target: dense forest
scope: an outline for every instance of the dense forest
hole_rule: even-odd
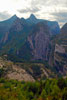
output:
[[[43,81],[29,82],[20,81],[14,80],[10,80],[2,78],[0,78],[0,100],[67,100],[67,78],[65,79],[61,78],[57,79],[47,79]]]

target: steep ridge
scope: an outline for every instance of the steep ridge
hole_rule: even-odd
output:
[[[6,39],[7,35],[4,34],[8,34],[9,30],[13,24],[14,22],[18,17],[15,15],[10,18],[10,19],[0,22],[0,43],[3,43]],[[3,37],[5,37],[5,40],[3,40]]]
[[[51,31],[47,29],[49,28],[46,24],[42,23],[38,23],[34,28],[31,35],[28,37],[28,41],[32,50],[33,59],[40,59],[47,60],[48,59],[49,45],[50,41]]]
[[[38,19],[33,15],[31,15],[30,18],[26,19],[26,20],[23,18],[19,19],[21,18],[18,18],[15,14],[14,16],[7,20],[3,22],[0,22],[1,23],[5,24],[6,23],[7,30],[5,30],[4,33],[5,34],[1,37],[0,38],[1,38],[0,41],[1,39],[0,48],[1,46],[0,51],[2,55],[5,54],[10,54],[16,56],[18,55],[19,58],[20,54],[19,51],[21,51],[21,49],[26,42],[29,35],[30,34],[32,33],[35,34],[36,30],[34,27],[39,27],[38,24],[39,23],[46,24],[44,25],[48,26],[48,29],[47,30],[51,31],[52,36],[53,34],[52,30],[54,29],[55,31],[56,29],[57,28],[55,27],[51,29],[51,27],[50,27],[52,24],[52,22],[54,26],[54,23],[56,27],[56,22],[55,24],[55,22],[40,20],[42,19]],[[0,29],[4,30],[4,28],[5,26]],[[31,31],[35,30],[35,32],[34,33]],[[3,33],[2,31],[1,33],[0,31],[0,36],[1,34],[2,33]],[[24,52],[28,55],[26,52],[28,51]],[[22,57],[23,59],[23,54]],[[31,21],[31,25],[30,23]],[[34,25],[33,23],[34,21]],[[49,26],[48,24],[49,22]],[[41,32],[41,29],[40,30]]]
[[[37,19],[32,13],[28,19],[26,19],[26,20],[29,25],[33,25],[39,23],[40,22],[47,23],[51,30],[53,36],[54,35],[61,33],[60,32],[60,28],[58,24],[58,22],[54,21],[50,21],[42,19]]]
[[[0,22],[0,56],[5,56],[6,54],[6,58],[15,62],[19,61],[22,62],[34,62],[39,61],[38,64],[41,60],[42,62],[40,63],[45,63],[46,61],[46,66],[54,71],[54,73],[61,75],[67,75],[67,24],[66,24],[62,27],[61,32],[58,24],[56,21],[49,21],[41,19],[37,19],[34,15],[32,15],[27,19],[21,18],[21,19],[14,15],[14,16],[7,20],[2,22]],[[41,70],[45,73],[48,73],[43,70]],[[50,76],[51,75],[45,74],[48,76]],[[51,70],[50,72],[52,72]]]
[[[58,37],[54,40],[56,40],[55,43],[55,48],[54,57],[55,65],[57,69],[58,70],[59,70],[61,74],[65,74],[66,76],[67,70],[67,24],[65,24],[61,29],[61,34],[58,35],[60,36],[56,36]]]

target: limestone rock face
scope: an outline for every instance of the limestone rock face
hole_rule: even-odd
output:
[[[54,58],[54,65],[55,65],[57,70],[58,70],[60,74],[65,75],[67,75],[67,23],[61,28],[61,32],[56,39],[55,45]]]
[[[29,81],[34,82],[35,80],[32,75],[27,72],[26,70],[21,67],[19,66],[21,65],[17,65],[10,61],[4,60],[0,57],[0,69],[3,69],[4,71],[4,76],[3,74],[4,78],[6,78],[20,81],[27,81],[25,82]]]
[[[29,40],[30,47],[32,50],[33,59],[40,59],[47,60],[48,59],[49,47],[50,41],[50,37],[51,33],[49,29],[48,31],[48,26],[44,24],[39,23],[36,27],[38,27],[33,29],[33,34],[31,34],[28,38],[28,42]],[[34,32],[34,30],[35,30],[35,31]]]
[[[21,68],[20,67],[20,66],[13,65],[12,70],[13,71],[8,71],[7,76],[7,78],[16,80],[20,81],[24,81],[23,80],[27,82],[28,81],[34,82],[35,81],[33,77],[23,69]]]
[[[55,52],[64,53],[65,53],[65,48],[61,45],[56,44],[55,47]]]

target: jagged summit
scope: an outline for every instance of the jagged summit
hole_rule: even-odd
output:
[[[36,19],[35,15],[33,14],[31,14],[30,17],[32,19]]]
[[[11,17],[15,17],[16,19],[17,15],[16,14]]]
[[[16,14],[12,16],[11,19],[14,19],[19,18],[19,16],[18,18]]]
[[[35,16],[34,14],[31,14],[29,18],[26,19],[27,23],[31,25],[34,24],[35,24],[39,21],[38,20]]]

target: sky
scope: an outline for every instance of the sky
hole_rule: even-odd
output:
[[[5,20],[9,18],[15,14],[19,17],[21,18],[22,17],[27,18],[31,15],[29,14],[34,14],[37,18],[49,20],[54,21],[58,21],[60,25],[61,26],[67,22],[67,0],[0,0],[0,21],[1,21]]]

